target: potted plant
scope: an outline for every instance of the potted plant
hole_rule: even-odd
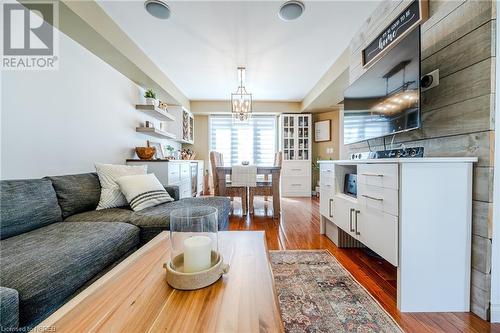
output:
[[[173,157],[172,155],[174,150],[175,150],[171,145],[167,145],[166,148],[166,149],[168,153],[168,157],[172,158]]]
[[[151,105],[158,106],[158,101],[156,98],[156,94],[152,89],[148,89],[145,93],[144,95],[146,102],[147,105]]]

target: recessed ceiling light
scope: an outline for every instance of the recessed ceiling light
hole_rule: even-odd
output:
[[[167,19],[170,17],[171,13],[169,6],[164,2],[160,0],[147,0],[144,5],[147,12],[153,16],[160,19]]]
[[[286,21],[290,21],[294,20],[298,18],[302,15],[305,10],[305,6],[303,2],[296,0],[289,0],[282,4],[279,11],[279,16],[282,20]]]

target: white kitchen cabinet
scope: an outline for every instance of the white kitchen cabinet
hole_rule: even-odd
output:
[[[202,160],[198,161],[197,182],[197,195],[200,195],[205,194],[204,191],[204,183],[205,173],[204,166],[204,162],[205,161]]]
[[[333,209],[334,187],[334,163],[322,163],[320,166],[320,211],[321,215],[331,220],[333,217]]]
[[[363,160],[320,161],[320,176],[321,196],[328,196],[320,200],[321,230],[339,246],[356,246],[365,245],[397,268],[398,273],[397,290],[397,306],[401,312],[467,312],[470,308],[471,223],[472,209],[472,167],[477,158],[433,158],[370,159]],[[357,174],[357,195],[344,194],[344,182],[347,174]],[[333,191],[325,188],[326,183],[333,185]],[[333,197],[333,209],[330,205]]]
[[[191,197],[191,188],[190,165],[190,161],[176,160],[127,160],[127,165],[147,165],[148,173],[154,173],[155,175],[163,185],[175,186],[179,186],[179,194],[180,198],[186,198]]]

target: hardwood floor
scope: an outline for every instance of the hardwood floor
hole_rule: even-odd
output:
[[[265,230],[269,250],[316,249],[326,249],[336,257],[342,265],[348,269],[351,273],[375,298],[406,332],[422,332],[426,333],[435,332],[500,332],[500,324],[491,324],[470,313],[400,313],[396,307],[396,269],[383,259],[379,259],[367,250],[359,249],[344,249],[338,248],[326,237],[319,234],[319,203],[318,199],[300,198],[282,198],[282,214],[280,220],[272,220],[272,201],[264,202],[263,198],[255,198],[255,214],[245,217],[241,217],[241,204],[235,200],[233,214],[230,218],[230,230]]]

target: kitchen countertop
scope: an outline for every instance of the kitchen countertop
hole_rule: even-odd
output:
[[[126,159],[126,162],[198,162],[203,160],[181,160],[175,159],[171,160],[163,159],[153,159],[149,160],[133,159]]]
[[[476,157],[416,157],[414,158],[392,158],[370,159],[344,160],[320,160],[316,163],[323,163],[348,164],[372,164],[395,163],[476,163],[479,159]]]

